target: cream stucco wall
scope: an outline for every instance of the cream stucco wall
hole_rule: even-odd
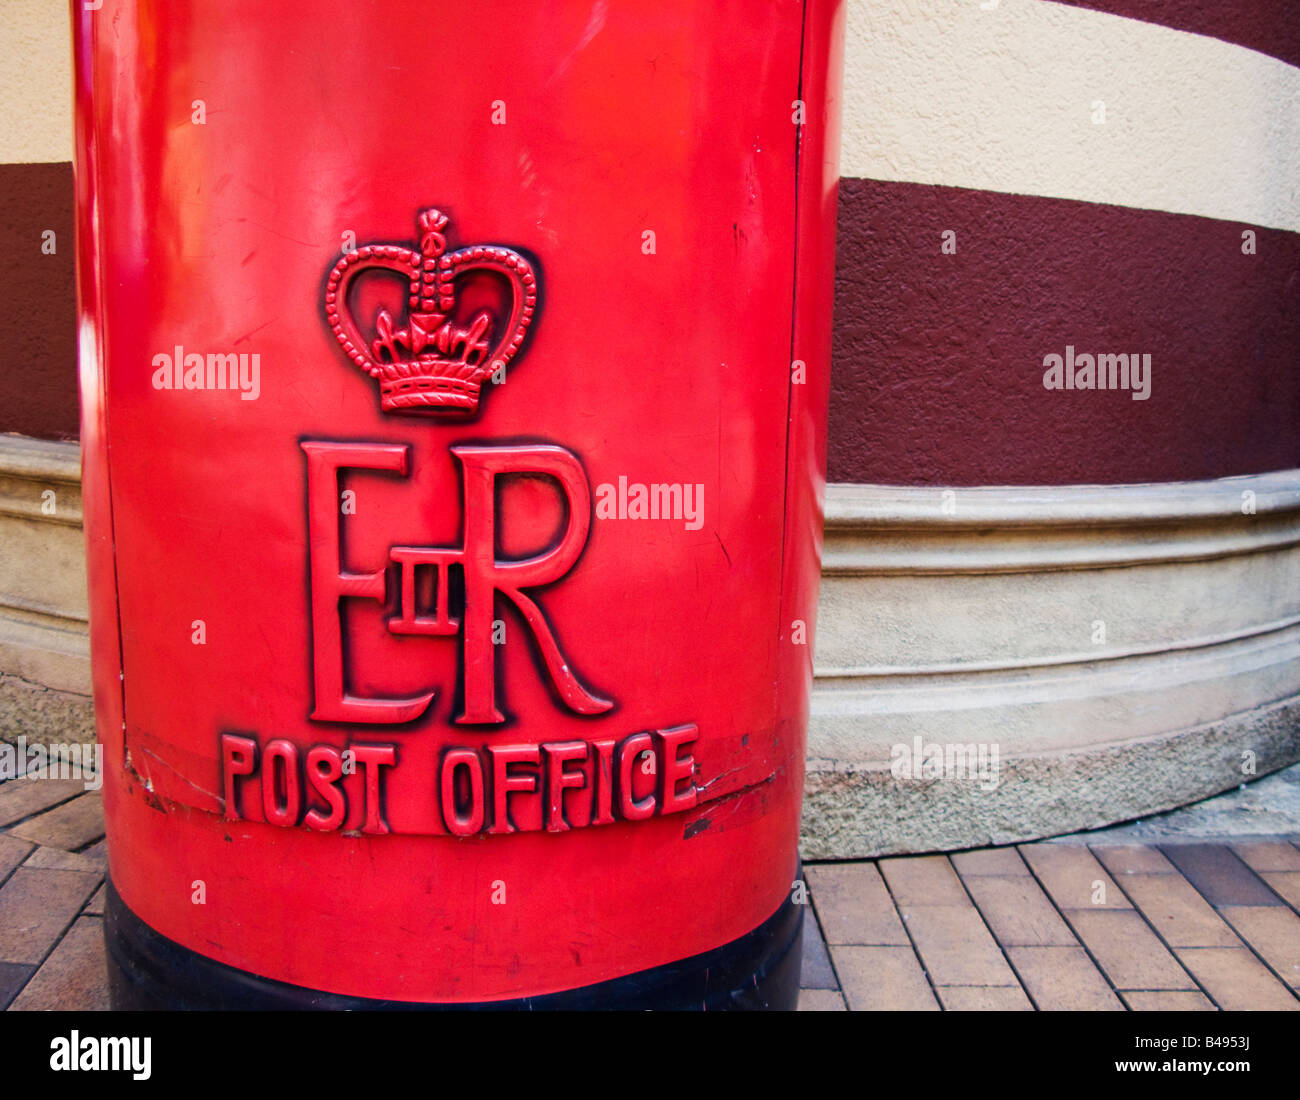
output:
[[[1300,69],[1242,46],[1129,18],[1041,0],[949,0],[848,0],[842,175],[1054,197],[1196,215],[1300,231]],[[1104,104],[1104,123],[1093,122],[1096,101]]]
[[[72,107],[70,7],[66,0],[3,0],[0,12],[0,163],[64,162],[72,160]]]

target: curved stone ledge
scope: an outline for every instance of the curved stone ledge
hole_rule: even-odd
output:
[[[30,742],[43,744],[60,743],[92,744],[95,740],[93,705],[90,695],[58,690],[31,683],[18,677],[0,673],[0,715],[4,716],[0,728],[0,740],[13,740],[21,736]]]
[[[1206,481],[1133,485],[1087,486],[924,488],[834,484],[827,487],[823,573],[832,576],[966,572],[1030,572],[1217,558],[1300,544],[1300,470]],[[1113,539],[1099,539],[1099,528],[1111,531]]]
[[[0,434],[0,736],[25,736],[87,742],[94,740],[89,659],[88,620],[80,482],[80,452],[77,442],[54,442]]]
[[[1141,740],[1002,758],[998,785],[987,791],[977,781],[895,779],[888,766],[872,767],[848,761],[809,759],[806,780],[801,852],[805,859],[849,858],[958,849],[1033,840],[1144,817],[1211,796],[1300,760],[1300,697],[1203,725]]]
[[[1211,795],[1243,781],[1243,759],[1260,775],[1300,759],[1300,470],[1169,485],[943,489],[832,485],[828,488],[826,538],[809,736],[803,851],[808,858],[843,858],[1024,840],[1140,817]],[[921,746],[983,745],[997,750],[1000,772],[993,790],[966,778],[896,779],[890,769],[920,737]]]

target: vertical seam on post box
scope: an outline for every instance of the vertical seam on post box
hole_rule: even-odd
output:
[[[124,770],[128,755],[128,733],[126,709],[125,670],[125,654],[122,624],[121,592],[117,553],[115,506],[111,465],[111,444],[108,376],[109,370],[109,332],[104,317],[102,288],[104,284],[99,233],[99,218],[95,220],[95,288],[97,311],[102,327],[101,368],[98,372],[103,433],[104,463],[111,556],[119,672],[119,694],[121,717],[121,741],[122,763]],[[92,178],[98,207],[100,190],[98,183],[98,152],[95,161],[96,171]],[[95,146],[99,148],[99,114],[97,110],[93,113]],[[92,91],[93,87],[93,63],[92,59]]]
[[[90,265],[95,318],[97,363],[96,382],[99,393],[98,399],[109,543],[109,561],[112,572],[113,599],[119,673],[118,691],[121,720],[121,750],[123,768],[128,754],[126,717],[125,664],[114,501],[112,484],[108,394],[108,336],[104,307],[101,235],[99,212],[101,190],[99,176],[100,137],[99,114],[94,108],[95,54],[92,44],[83,41],[87,85],[86,96],[90,118],[87,136],[90,145],[87,181],[95,214],[90,226],[92,261]],[[94,30],[86,27],[83,19],[81,30],[82,35],[94,35]]]
[[[786,609],[784,599],[786,586],[785,581],[786,544],[789,536],[790,516],[790,457],[793,403],[793,382],[791,366],[794,358],[797,322],[799,233],[800,225],[800,178],[803,126],[806,122],[806,109],[803,121],[795,127],[794,157],[792,253],[791,262],[792,280],[789,353],[786,366],[787,394],[783,472],[783,496],[781,542],[778,583],[780,587],[777,604],[778,612],[777,637],[780,642]],[[808,11],[807,0],[803,1],[801,8],[800,42],[796,84],[796,101],[802,104],[804,76],[804,54],[806,42]],[[773,685],[774,700],[779,695],[779,673]]]

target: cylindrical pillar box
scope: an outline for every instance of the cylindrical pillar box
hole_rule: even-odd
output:
[[[119,1007],[791,1006],[797,991],[802,904],[797,845],[821,529],[842,30],[836,3],[523,5],[502,0],[434,9],[422,2],[107,2],[75,5],[78,227],[84,477],[97,724],[110,771],[104,788],[110,867],[107,931],[114,1001]]]

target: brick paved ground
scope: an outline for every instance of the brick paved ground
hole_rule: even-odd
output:
[[[85,791],[80,780],[16,779],[0,784],[0,1004],[13,1009],[87,1009],[108,1007],[102,928],[103,880],[106,867],[103,839],[102,807],[99,794]]]
[[[994,1009],[1021,1010],[1300,1009],[1300,847],[1287,838],[1233,839],[1164,845],[1051,842],[940,855],[807,865],[806,871],[817,921],[806,947],[801,1009]]]
[[[1048,842],[941,855],[811,864],[804,869],[810,892],[801,1010],[1298,1009],[1300,1001],[1300,835],[1134,843],[1120,830]],[[0,785],[0,1006],[18,1010],[107,1008],[102,922],[104,854],[101,802],[74,780],[14,780]]]

